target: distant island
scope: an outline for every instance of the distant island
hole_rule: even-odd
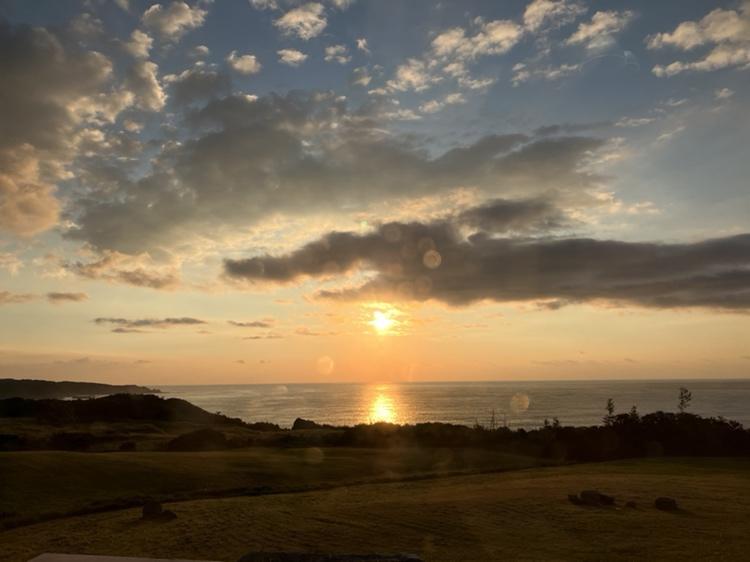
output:
[[[78,397],[89,397],[123,393],[132,394],[148,394],[159,393],[159,390],[137,385],[113,385],[101,383],[64,381],[58,382],[42,380],[22,379],[0,379],[0,399],[8,398],[55,399]]]

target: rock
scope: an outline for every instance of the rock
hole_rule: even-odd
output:
[[[637,505],[635,501],[630,500],[625,503],[625,507],[631,509],[636,509],[637,507]]]
[[[602,493],[596,490],[583,490],[579,495],[569,494],[568,498],[570,502],[576,505],[584,505],[597,507],[608,506],[613,506],[616,500],[615,497]]]
[[[157,517],[162,514],[163,510],[161,503],[157,501],[152,500],[145,503],[142,510],[142,519],[152,519]]]
[[[615,502],[615,498],[612,496],[607,495],[602,493],[600,493],[600,501],[601,505],[612,506]]]
[[[299,430],[320,429],[321,427],[320,425],[313,421],[297,417],[293,423],[292,430]]]
[[[170,521],[177,518],[177,514],[170,510],[164,510],[161,503],[156,501],[149,501],[144,504],[142,512],[142,519],[149,521]]]
[[[601,506],[612,506],[615,502],[615,498],[611,496],[602,493],[596,490],[583,490],[579,495],[569,494],[568,498],[570,502],[576,505]]]
[[[660,510],[667,511],[677,511],[678,507],[676,500],[672,498],[668,497],[657,497],[654,503],[655,508]]]

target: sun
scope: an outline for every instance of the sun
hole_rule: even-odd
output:
[[[380,310],[374,310],[370,323],[378,334],[385,334],[389,332],[394,325],[395,321],[391,314],[391,313]]]

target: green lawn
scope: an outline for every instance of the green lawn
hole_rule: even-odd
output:
[[[139,510],[127,510],[56,520],[0,533],[0,561],[22,561],[44,551],[225,560],[233,561],[248,550],[283,550],[341,552],[414,552],[429,560],[726,560],[746,560],[750,547],[750,461],[713,459],[676,459],[670,460],[641,460],[547,468],[396,483],[351,486],[313,492],[191,501],[169,505],[179,517],[170,523],[147,523],[139,521]],[[631,499],[638,503],[638,509],[583,508],[570,504],[566,495],[586,488],[596,488],[615,496],[620,504]],[[652,507],[653,499],[661,494],[676,497],[683,509],[676,513],[659,512]]]
[[[54,513],[65,513],[95,505],[148,497],[167,499],[178,497],[199,497],[238,489],[272,491],[308,489],[320,486],[421,474],[517,468],[539,465],[539,460],[478,450],[412,449],[381,450],[344,448],[251,448],[242,450],[196,453],[152,452],[114,453],[81,453],[49,451],[0,453],[0,512],[16,514],[3,519],[8,521]]]

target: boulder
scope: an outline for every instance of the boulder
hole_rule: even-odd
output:
[[[142,519],[149,521],[170,521],[177,518],[177,516],[172,510],[164,510],[161,503],[157,501],[149,501],[144,504],[142,512]]]
[[[163,511],[162,505],[160,502],[151,500],[145,503],[142,509],[142,519],[152,519],[158,517]]]
[[[655,508],[660,510],[667,511],[676,511],[678,508],[677,502],[674,498],[666,497],[657,497],[654,503]]]
[[[576,505],[601,506],[612,506],[615,502],[615,497],[604,494],[596,490],[582,490],[579,495],[569,494],[568,498],[570,502]]]

